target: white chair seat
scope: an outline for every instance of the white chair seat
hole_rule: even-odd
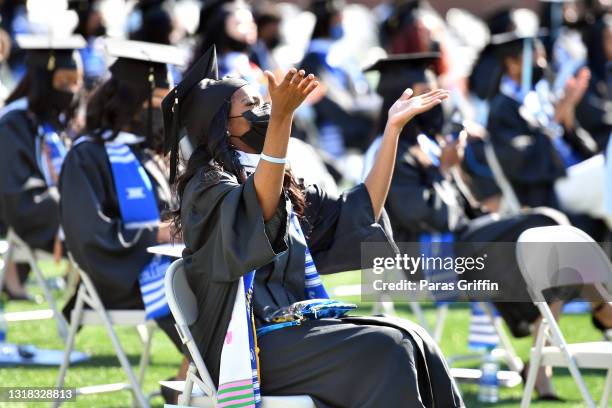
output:
[[[262,399],[262,408],[315,408],[314,404],[311,398],[307,396],[264,396]],[[194,383],[189,407],[206,408],[214,408],[215,406],[212,399],[204,394],[204,392]],[[166,387],[181,393],[184,388],[185,381],[160,381],[159,384]]]
[[[612,342],[593,342],[570,344],[567,345],[567,350],[575,359],[578,366],[594,369],[608,369],[612,367]],[[551,346],[546,346],[542,350],[543,365],[547,365],[559,367],[567,367],[567,361],[563,355],[559,347]]]
[[[146,324],[145,312],[142,310],[107,310],[106,313],[110,321],[113,326],[134,326]],[[104,321],[98,312],[90,309],[83,311],[82,324],[87,325],[105,325]]]

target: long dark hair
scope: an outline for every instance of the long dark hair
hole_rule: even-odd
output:
[[[54,112],[50,111],[48,98],[53,86],[53,73],[56,71],[50,71],[45,68],[28,68],[24,76],[15,88],[5,100],[5,105],[11,103],[19,99],[24,98],[28,99],[28,109],[39,117],[43,117],[46,119],[52,119],[47,117]],[[71,118],[74,112],[71,111],[65,113]]]
[[[216,178],[222,170],[235,176],[240,184],[246,181],[247,175],[239,159],[239,155],[229,141],[229,134],[227,130],[228,120],[231,107],[231,103],[227,101],[221,107],[213,119],[206,135],[202,138],[189,159],[185,170],[178,178],[176,184],[177,201],[180,205],[172,215],[175,236],[182,232],[181,216],[182,198],[186,187],[190,180],[203,168],[207,177]],[[283,181],[283,191],[290,200],[293,206],[293,210],[299,217],[303,217],[305,208],[304,188],[295,178],[290,169],[286,169]]]
[[[148,93],[140,88],[142,87],[135,86],[126,81],[121,81],[116,78],[112,77],[97,87],[90,96],[87,105],[85,133],[91,137],[101,140],[103,132],[109,130],[113,132],[111,138],[116,137],[119,132],[126,128],[130,128],[133,123],[135,117],[140,111],[144,102],[148,97]]]

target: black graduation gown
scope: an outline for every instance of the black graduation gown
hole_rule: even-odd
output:
[[[85,141],[77,144],[69,152],[65,160],[60,179],[61,200],[60,205],[61,220],[68,249],[79,266],[88,273],[106,307],[116,309],[144,309],[138,281],[139,274],[152,257],[147,251],[147,247],[157,245],[157,228],[126,231],[122,226],[118,200],[115,190],[113,176],[104,145],[99,142]],[[160,212],[168,210],[171,200],[171,194],[164,174],[148,152],[133,145],[132,150],[141,163],[156,188],[154,189]],[[71,308],[71,301],[67,308]]]
[[[463,208],[464,200],[449,181],[440,172],[436,166],[426,166],[420,163],[418,159],[410,150],[418,146],[409,138],[400,138],[394,171],[388,196],[385,205],[390,218],[395,240],[399,242],[407,242],[418,241],[420,233],[439,233],[454,232],[463,228],[468,220]]]
[[[401,325],[384,319],[368,318],[349,318],[345,319],[324,319],[274,331],[259,338],[262,395],[287,395],[306,394],[312,396],[318,407],[415,407],[430,406],[451,407],[464,405],[436,344],[424,331],[408,323]],[[288,231],[288,202],[282,199],[274,217],[265,224],[257,198],[252,177],[248,177],[244,184],[238,184],[234,176],[221,171],[205,172],[202,168],[188,184],[183,195],[181,214],[186,249],[184,255],[188,281],[198,300],[199,315],[191,330],[214,380],[218,381],[221,349],[229,323],[239,278],[246,272],[257,269],[254,285],[254,312],[259,326],[263,316],[295,301],[304,300],[304,243]],[[315,186],[305,188],[306,206],[302,227],[319,273],[323,274],[360,268],[359,242],[390,242],[390,234],[383,219],[380,224],[375,222],[368,193],[364,185],[359,185],[339,198],[329,196]],[[395,252],[390,244],[387,256]]]
[[[521,105],[513,99],[503,94],[499,93],[492,99],[487,126],[493,146],[503,169],[514,189],[521,204],[532,207],[542,206],[557,207],[558,203],[554,191],[554,184],[555,180],[565,175],[564,166],[550,139],[537,125],[529,123],[521,114]]]
[[[597,143],[600,151],[605,151],[607,146],[608,140],[612,131],[612,102],[608,95],[608,91],[605,80],[600,79],[593,75],[589,84],[589,88],[576,108],[576,118],[582,127],[584,127],[593,137]]]
[[[46,250],[52,250],[54,241],[59,229],[58,193],[56,188],[48,187],[37,161],[36,147],[37,127],[34,120],[26,110],[14,110],[4,114],[0,120],[0,218],[7,227],[13,228],[18,235],[31,247]]]

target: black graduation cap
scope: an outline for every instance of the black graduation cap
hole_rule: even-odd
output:
[[[228,101],[236,90],[249,83],[240,78],[226,77],[219,80],[216,50],[214,44],[197,61],[184,76],[182,81],[162,100],[162,106],[164,125],[166,135],[165,140],[165,153],[170,152],[170,183],[174,182],[178,160],[178,151],[181,129],[185,128],[195,147],[203,135],[207,132],[214,117],[222,106]]]
[[[117,58],[109,69],[114,78],[128,83],[137,90],[139,94],[146,95],[148,102],[148,116],[147,131],[149,136],[152,132],[153,109],[152,104],[153,92],[155,88],[169,88],[171,84],[168,71],[167,64],[171,64],[184,67],[187,59],[186,53],[178,47],[137,41],[106,38],[105,43],[107,53],[111,56]]]
[[[118,79],[128,81],[135,84],[149,87],[153,83],[154,87],[167,88],[171,86],[168,76],[167,64],[181,66],[185,65],[187,58],[186,52],[178,47],[166,45],[137,41],[106,38],[105,45],[108,54],[112,57],[116,57],[116,60],[109,69],[113,76]]]
[[[377,92],[384,97],[388,95],[392,98],[398,98],[405,89],[405,88],[419,82],[428,82],[427,73],[439,59],[441,55],[440,52],[422,52],[418,53],[396,54],[379,60],[369,67],[365,69],[365,72],[374,71],[380,72],[380,79],[377,88]]]
[[[309,10],[318,17],[321,16],[333,15],[341,12],[345,5],[345,0],[312,0],[310,4]]]
[[[86,43],[84,39],[81,35],[74,35],[62,37],[57,37],[46,35],[22,34],[16,36],[17,45],[26,52],[26,63],[28,67],[35,68],[45,68],[50,71],[61,68],[68,69],[76,69],[78,66],[78,57],[75,56],[75,51],[85,47]]]

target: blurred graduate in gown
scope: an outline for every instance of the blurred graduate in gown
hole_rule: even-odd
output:
[[[61,239],[59,233],[59,216],[57,183],[66,151],[64,132],[73,115],[83,81],[83,75],[80,56],[76,50],[84,47],[85,41],[81,36],[55,37],[40,35],[21,35],[16,38],[19,46],[26,51],[26,74],[6,100],[0,120],[0,208],[2,212],[0,219],[31,247],[61,254]],[[12,297],[22,298],[27,297],[19,282],[15,278],[15,270],[11,267],[6,279],[6,289]],[[29,268],[25,267],[21,274],[23,281]]]
[[[180,350],[180,343],[163,291],[163,279],[170,260],[147,252],[148,247],[167,242],[171,239],[168,226],[160,221],[166,211],[172,210],[172,199],[165,166],[159,156],[163,148],[163,124],[161,118],[160,102],[171,86],[166,65],[171,62],[175,64],[185,56],[174,47],[133,41],[107,40],[108,53],[117,58],[110,68],[111,77],[93,92],[88,103],[85,133],[76,140],[66,158],[60,181],[61,200],[60,207],[62,226],[65,232],[67,246],[79,267],[88,274],[96,287],[103,303],[108,309],[145,309],[148,319],[154,319]],[[74,296],[64,308],[67,315],[74,304]]]

